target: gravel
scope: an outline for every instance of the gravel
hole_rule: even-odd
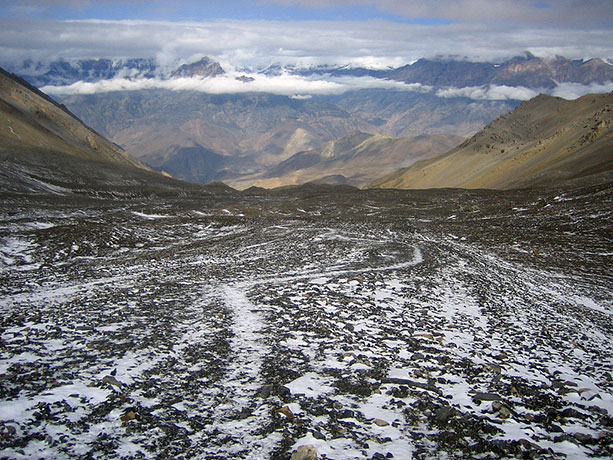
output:
[[[580,189],[497,192],[444,190],[430,192],[302,190],[234,196],[102,200],[83,197],[33,197],[4,194],[0,206],[0,458],[254,459],[325,458],[331,459],[558,458],[610,458],[613,454],[613,279],[612,187],[604,185]]]

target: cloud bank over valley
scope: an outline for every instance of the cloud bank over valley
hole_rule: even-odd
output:
[[[291,97],[297,99],[305,99],[319,95],[338,95],[351,91],[366,89],[380,89],[426,93],[430,93],[443,98],[463,98],[494,101],[505,100],[529,100],[541,92],[566,99],[575,99],[589,93],[604,93],[613,91],[613,82],[586,85],[574,83],[562,83],[551,89],[544,88],[538,89],[500,85],[489,85],[457,88],[453,87],[436,88],[418,83],[406,83],[382,78],[325,75],[305,76],[283,73],[279,75],[268,75],[253,73],[230,72],[223,75],[212,77],[146,78],[131,78],[121,77],[93,82],[78,81],[72,84],[59,86],[50,85],[40,88],[43,92],[57,96],[80,95],[126,91],[152,90],[193,91],[211,94],[267,93]]]

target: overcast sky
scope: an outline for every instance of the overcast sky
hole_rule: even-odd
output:
[[[451,55],[476,60],[500,60],[529,51],[539,56],[563,55],[570,58],[600,57],[613,60],[613,0],[440,0],[436,1],[410,0],[238,0],[210,1],[130,0],[118,1],[48,0],[0,0],[0,62],[6,62],[34,58],[106,58],[155,57],[164,65],[208,55],[220,61],[225,68],[278,64],[328,64],[349,63],[374,67],[398,66],[422,57]]]

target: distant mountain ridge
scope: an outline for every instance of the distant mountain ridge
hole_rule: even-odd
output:
[[[583,84],[613,82],[613,66],[598,58],[587,60],[572,60],[559,56],[553,59],[539,58],[527,52],[525,56],[515,57],[500,64],[460,61],[436,60],[421,59],[414,63],[391,71],[387,74],[387,78],[408,83],[417,83],[439,87],[468,87],[494,85],[515,87],[519,86],[535,89],[548,89],[556,87],[560,83],[578,83]]]
[[[562,90],[574,94],[575,85],[583,85],[580,95],[597,85],[610,86],[613,81],[613,66],[599,59],[573,61],[562,57],[543,59],[528,53],[501,63],[473,62],[450,59],[422,59],[397,69],[370,69],[345,65],[314,66],[310,68],[272,65],[264,69],[226,72],[219,63],[209,57],[162,67],[153,59],[57,61],[46,65],[28,62],[22,66],[22,76],[35,86],[53,85],[57,86],[117,79],[113,83],[98,85],[114,89],[92,94],[59,94],[54,97],[89,125],[158,171],[165,171],[182,180],[205,182],[223,180],[241,187],[256,184],[297,183],[309,178],[314,181],[328,176],[362,186],[373,178],[369,172],[349,171],[339,164],[322,169],[323,159],[312,154],[327,143],[336,142],[356,131],[393,138],[442,135],[469,137],[499,116],[517,107],[521,100],[532,97],[542,91],[559,95]],[[348,90],[335,94],[280,95],[251,88],[261,88],[257,83],[286,85],[288,76],[297,76],[299,81],[330,79],[333,84],[347,84]],[[238,92],[206,93],[208,86],[219,88],[233,87]],[[354,167],[374,171],[367,162],[354,162]],[[204,86],[204,91],[188,90],[195,84]],[[76,85],[75,89],[89,91],[89,85]],[[389,170],[405,166],[402,161]],[[298,169],[290,174],[288,168],[292,165]],[[245,184],[246,177],[257,182]],[[370,161],[380,161],[371,155]]]
[[[214,77],[225,73],[223,69],[219,63],[211,59],[204,57],[198,61],[180,66],[170,74],[170,78],[199,77]]]
[[[562,83],[576,83],[583,84],[613,82],[613,66],[599,58],[584,60],[571,60],[561,56],[553,58],[541,58],[527,52],[524,56],[517,56],[501,63],[477,62],[456,59],[424,58],[398,68],[374,69],[344,65],[332,65],[304,67],[272,65],[262,69],[255,69],[251,72],[275,75],[286,73],[303,76],[368,77],[437,87],[466,87],[500,85],[515,87],[520,86],[533,89],[551,89]],[[19,65],[10,67],[13,72],[21,76],[36,87],[69,85],[78,82],[93,82],[121,77],[128,78],[151,78],[156,77],[164,79],[192,77],[214,77],[226,73],[221,65],[209,56],[198,60],[173,66],[161,66],[152,58],[61,60],[45,63],[28,60]]]
[[[121,77],[144,78],[154,78],[158,72],[158,66],[155,59],[134,58],[136,59],[121,59],[113,60],[109,59],[57,60],[47,63],[25,60],[22,65],[10,67],[11,71],[19,75],[31,84],[39,88],[45,86],[66,86],[80,81],[87,82],[93,82]]]
[[[394,172],[371,183],[368,188],[424,189],[433,188],[479,188],[502,189],[539,186],[559,185],[565,182],[598,177],[602,175],[613,175],[613,93],[588,95],[573,101],[542,95],[524,103],[512,112],[500,117],[458,147],[437,158],[416,163],[408,168]]]

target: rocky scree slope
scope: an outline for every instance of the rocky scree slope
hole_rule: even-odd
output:
[[[611,261],[611,226],[613,190],[610,184],[597,187],[559,190],[467,191],[356,190],[308,186],[272,193],[202,198],[103,200],[84,197],[37,197],[3,194],[0,207],[0,457],[60,459],[108,458],[259,459],[288,460],[302,445],[313,445],[321,459],[349,460],[478,458],[485,459],[609,459],[613,454],[613,301]]]

